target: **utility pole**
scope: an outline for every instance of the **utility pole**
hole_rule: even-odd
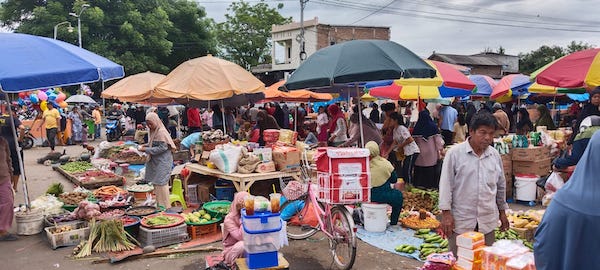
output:
[[[304,61],[307,57],[307,55],[305,49],[305,39],[304,18],[304,11],[306,4],[309,0],[300,0],[301,13],[300,14],[300,33],[298,37],[297,36],[297,40],[300,44],[300,50],[299,57],[300,61]]]

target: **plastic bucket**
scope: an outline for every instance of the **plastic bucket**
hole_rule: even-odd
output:
[[[17,226],[17,235],[34,235],[39,233],[43,231],[44,227],[44,217],[42,211],[36,211],[35,210],[28,212],[20,212],[15,215],[16,222]]]
[[[516,191],[515,193],[516,200],[525,201],[535,201],[537,198],[537,187],[536,182],[539,178],[535,175],[515,175],[515,183],[514,183]]]
[[[383,232],[386,230],[388,218],[387,217],[387,204],[381,204],[363,203],[361,206],[363,211],[364,223],[364,230],[371,232]]]

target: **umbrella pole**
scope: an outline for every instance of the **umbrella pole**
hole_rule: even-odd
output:
[[[9,112],[12,130],[12,134],[14,139],[15,146],[17,150],[17,155],[19,163],[19,167],[21,171],[20,179],[22,183],[25,202],[28,210],[30,207],[30,202],[27,185],[24,167],[23,164],[23,159],[20,153],[20,147],[18,143],[18,138],[16,134],[16,129],[18,128],[14,126],[14,119],[11,106],[10,97],[8,93],[5,93],[7,103],[8,103]]]
[[[102,109],[103,113],[103,116],[105,119],[106,115],[106,109],[105,98],[102,99],[103,111]],[[102,87],[102,91],[101,93],[105,90],[105,86],[104,81],[103,79],[101,82]]]
[[[363,149],[365,144],[364,140],[363,123],[362,117],[363,118],[360,99],[359,98],[358,105],[358,113],[360,130],[361,142],[360,146],[361,146]],[[355,86],[357,93],[357,97],[360,97],[360,92],[358,84],[355,84]]]
[[[294,131],[297,132],[298,120],[297,115],[298,117],[297,111],[298,113],[298,105],[295,110],[294,125]]]
[[[222,99],[221,102],[221,109],[220,107],[222,114],[222,121],[224,134],[227,134],[227,132],[225,119],[224,104]]]

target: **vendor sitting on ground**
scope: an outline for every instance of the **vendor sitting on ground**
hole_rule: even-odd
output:
[[[182,140],[181,141],[181,150],[184,151],[189,151],[192,158],[195,154],[195,150],[196,142],[200,141],[200,140],[202,133],[200,132],[194,132],[186,137]]]
[[[582,121],[579,128],[579,132],[576,136],[573,142],[571,152],[566,156],[555,159],[553,163],[553,168],[556,170],[561,170],[565,169],[570,166],[576,165],[581,158],[592,136],[596,131],[600,130],[600,116],[593,115],[586,118]]]
[[[403,204],[403,197],[401,191],[396,189],[392,189],[391,184],[397,183],[397,176],[394,168],[390,162],[382,157],[380,155],[379,145],[373,141],[369,141],[365,146],[370,152],[371,161],[370,159],[371,183],[372,187],[371,192],[371,202],[384,203],[392,206],[392,210],[390,218],[390,225],[397,225],[400,214]]]
[[[249,195],[247,192],[239,192],[235,194],[234,199],[231,205],[229,213],[225,216],[223,224],[223,250],[222,254],[225,262],[229,267],[235,267],[235,260],[244,256],[245,249],[244,251],[243,233],[241,211],[244,206],[244,198]]]

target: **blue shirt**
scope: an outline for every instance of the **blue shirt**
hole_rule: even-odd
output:
[[[200,140],[201,132],[197,132],[193,133],[184,138],[181,142],[182,147],[183,147],[186,149],[188,149],[194,144],[198,141]]]
[[[458,114],[457,110],[450,106],[443,106],[440,112],[440,115],[442,120],[440,128],[443,130],[448,130],[454,132],[454,123],[456,122]]]

